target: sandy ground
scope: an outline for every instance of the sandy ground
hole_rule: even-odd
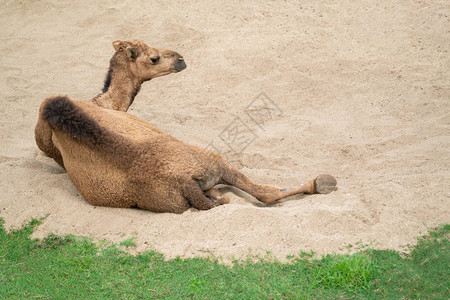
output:
[[[282,261],[287,255],[312,250],[319,253],[348,252],[348,245],[368,245],[382,249],[400,249],[433,226],[450,221],[450,60],[449,1],[303,1],[216,1],[52,1],[3,1],[0,5],[0,214],[7,228],[17,228],[31,219],[49,215],[34,235],[41,238],[49,233],[82,235],[119,242],[134,236],[138,250],[157,249],[168,258],[212,255],[226,259],[269,251]],[[90,99],[100,92],[113,49],[112,40],[139,38],[151,45],[175,50],[184,55],[188,67],[185,71],[145,83],[129,112],[183,141],[223,152],[240,170],[258,183],[292,187],[321,173],[332,173],[338,180],[339,190],[329,195],[296,196],[271,206],[263,206],[250,196],[230,188],[221,189],[231,198],[231,204],[206,211],[189,210],[183,214],[157,214],[142,210],[93,207],[80,196],[64,171],[37,149],[33,138],[39,104],[47,96],[64,93],[75,99]],[[228,129],[234,121],[246,127],[243,139],[250,143],[227,146]],[[256,117],[252,113],[257,103],[266,103],[267,110]]]

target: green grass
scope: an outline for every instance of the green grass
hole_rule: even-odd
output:
[[[125,253],[120,247],[135,247],[134,238],[123,241],[119,246],[97,243],[82,237],[50,235],[42,240],[30,239],[30,235],[40,222],[35,219],[20,230],[6,232],[0,219],[0,299],[20,299],[27,297],[53,299],[119,298],[123,299],[150,298],[198,298],[203,299],[220,298],[252,299],[309,298],[397,299],[402,298],[445,299],[449,298],[450,258],[449,238],[450,225],[443,225],[419,240],[417,245],[405,256],[393,251],[366,250],[352,255],[328,255],[317,260],[307,253],[289,257],[289,262],[285,263],[261,258],[249,257],[248,261],[236,261],[232,267],[220,264],[216,261],[202,258],[165,260],[162,254],[151,251],[135,256]]]
[[[136,238],[133,237],[129,238],[119,243],[119,245],[125,247],[125,248],[136,247],[136,244],[135,239]]]

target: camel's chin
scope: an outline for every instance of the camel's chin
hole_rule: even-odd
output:
[[[150,77],[151,78],[145,79],[145,81],[156,78],[168,75],[173,73],[177,73],[172,70],[169,71],[161,72]]]

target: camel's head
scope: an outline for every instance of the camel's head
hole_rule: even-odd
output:
[[[182,71],[186,68],[185,61],[181,55],[174,51],[158,48],[151,47],[139,40],[133,40],[131,41],[118,41],[112,42],[116,52],[124,52],[127,56],[131,72],[143,82],[154,78]]]

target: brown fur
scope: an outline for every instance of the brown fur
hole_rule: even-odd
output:
[[[130,41],[114,41],[113,45],[115,52],[110,61],[110,67],[108,71],[103,89],[101,94],[90,101],[101,108],[112,109],[122,111],[127,111],[140,89],[142,83],[154,78],[163,76],[181,71],[187,67],[182,56],[174,51],[158,48],[153,48],[138,40]],[[52,141],[52,131],[47,122],[39,117],[35,130],[35,139],[38,147],[50,157],[54,158],[56,162],[64,168],[64,163],[59,151]]]
[[[255,184],[237,170],[221,156],[201,148],[184,143],[160,131],[151,125],[125,112],[100,108],[98,103],[71,100],[67,97],[50,97],[41,104],[38,125],[47,127],[51,135],[45,140],[48,144],[40,145],[48,155],[62,162],[74,184],[88,202],[94,205],[116,207],[137,207],[157,212],[166,212],[181,213],[190,207],[205,210],[228,202],[214,186],[218,184],[226,184],[234,186],[248,193],[264,203],[270,203],[292,195],[306,193],[327,193],[336,189],[336,180],[331,175],[322,175],[298,188],[289,190]]]

